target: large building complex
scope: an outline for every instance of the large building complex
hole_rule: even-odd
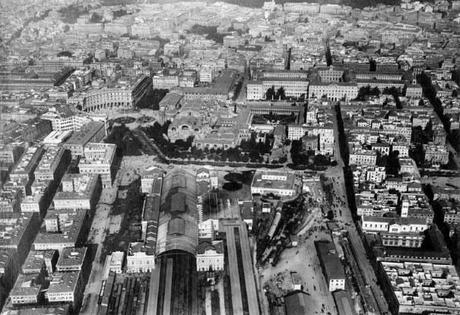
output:
[[[84,156],[84,149],[87,144],[91,142],[99,142],[106,136],[105,123],[93,121],[81,127],[81,129],[73,134],[66,142],[63,147],[67,149],[71,152],[73,158],[77,156]]]
[[[310,84],[308,92],[308,97],[311,98],[315,97],[318,98],[326,97],[326,98],[334,101],[343,100],[341,99],[348,100],[355,99],[358,95],[358,91],[359,89],[356,83],[327,83],[323,84]]]
[[[302,96],[306,97],[308,93],[309,82],[307,79],[307,73],[299,71],[300,72],[292,71],[277,71],[275,72],[264,72],[260,74],[258,80],[248,82],[247,87],[247,100],[261,100],[266,98],[267,90],[273,88],[275,93],[281,88],[284,89],[285,97],[299,98]]]
[[[251,186],[251,193],[254,194],[262,194],[260,195],[272,194],[284,197],[290,197],[294,196],[297,192],[297,188],[295,179],[295,175],[292,173],[285,173],[274,171],[257,171],[254,176]]]
[[[178,250],[184,251],[196,256],[196,249],[198,245],[198,224],[197,226],[198,212],[196,206],[196,184],[194,175],[186,171],[176,171],[166,175],[163,180],[163,193],[161,199],[161,209],[158,230],[158,238],[156,252],[160,255],[169,251]]]
[[[90,112],[103,112],[115,109],[129,109],[134,107],[140,101],[141,101],[152,87],[152,79],[146,76],[142,76],[131,84],[124,85],[116,88],[104,88],[92,91],[86,95],[84,100],[83,111]]]
[[[78,167],[81,174],[96,174],[100,175],[103,187],[111,186],[113,180],[116,172],[114,162],[115,164],[116,152],[116,144],[100,143],[88,143],[84,148],[84,155],[80,159]]]
[[[53,201],[55,210],[68,209],[78,209],[93,210],[95,207],[101,191],[101,182],[98,174],[65,174],[61,181],[62,191],[57,192]]]

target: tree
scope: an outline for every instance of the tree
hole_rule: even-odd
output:
[[[402,105],[399,98],[400,92],[401,91],[397,88],[393,86],[389,88],[387,87],[383,90],[383,94],[388,94],[392,95],[396,104],[396,108],[398,109],[402,109]]]
[[[72,57],[73,54],[69,51],[62,51],[58,53],[57,56],[58,57]]]
[[[271,88],[267,89],[266,94],[266,100],[272,100],[275,96],[275,89],[273,85]]]
[[[371,88],[368,84],[368,86],[364,86],[359,89],[357,98],[355,99],[362,101],[363,101],[369,96],[378,96],[382,93],[381,92],[378,87]]]
[[[91,22],[89,23],[98,23],[102,22],[103,18],[101,15],[96,12],[94,12],[91,16],[89,21]]]
[[[398,151],[394,151],[389,154],[387,159],[386,160],[386,166],[385,164],[386,173],[389,174],[396,176],[398,175],[400,168],[399,158],[398,157],[399,153]]]
[[[329,45],[328,45],[326,49],[325,57],[326,57],[327,66],[330,66],[332,63],[332,56],[331,51]]]
[[[423,166],[425,158],[425,153],[422,144],[417,144],[414,148],[409,151],[409,155],[416,163],[418,167]]]
[[[286,98],[285,91],[285,90],[281,85],[280,89],[279,87],[276,93],[275,98],[283,100]]]
[[[370,63],[370,71],[376,71],[376,62],[375,60],[371,58],[369,61]]]
[[[329,160],[326,156],[319,154],[314,156],[314,165],[319,166],[326,166],[330,164],[329,161]]]

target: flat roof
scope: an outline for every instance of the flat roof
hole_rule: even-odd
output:
[[[322,263],[324,272],[327,276],[328,280],[333,279],[345,279],[345,275],[342,264],[339,259],[338,255],[337,255],[334,243],[327,241],[316,241],[315,244],[319,258]]]
[[[158,222],[159,218],[160,207],[161,199],[159,196],[153,195],[155,196],[146,196],[144,202],[142,219],[145,221],[154,221]]]
[[[45,259],[52,259],[56,254],[56,250],[48,250],[42,251],[30,250],[30,251],[22,267],[23,273],[35,272],[38,270],[39,272],[45,263]]]
[[[2,218],[0,218],[0,248],[6,248],[19,245],[22,238],[29,225],[34,217],[38,221],[37,213],[29,214],[24,214],[16,213],[10,212],[12,213],[2,213]]]
[[[288,172],[283,173],[279,172],[273,172],[275,171],[267,172],[257,171],[254,176],[252,183],[252,187],[262,188],[269,189],[294,189],[295,179],[295,174]],[[271,175],[276,175],[285,176],[288,178],[285,180],[274,180],[262,179],[262,176],[267,175]]]
[[[43,148],[41,147],[33,146],[28,148],[27,148],[20,158],[17,163],[14,167],[11,173],[12,174],[16,174],[23,173],[28,174],[32,169],[39,161],[44,152]]]
[[[86,247],[74,248],[75,247],[71,248],[64,248],[62,252],[60,253],[58,261],[56,265],[59,269],[60,266],[64,267],[75,266],[82,266],[86,255],[87,249]]]
[[[45,152],[43,156],[37,167],[36,172],[40,172],[45,173],[52,172],[52,167],[54,164],[59,162],[61,158],[64,151],[64,149],[59,146],[51,146],[47,147]]]
[[[37,283],[38,274],[19,274],[19,275],[10,293],[10,296],[18,296],[31,295],[38,296],[39,293],[41,288],[41,284]]]
[[[5,248],[7,249],[0,249],[0,275],[2,275],[5,270],[4,270],[8,265],[8,264],[15,254],[17,252],[13,249]]]
[[[75,244],[86,216],[86,210],[80,209],[73,211],[63,211],[49,210],[45,219],[54,217],[59,216],[60,222],[59,227],[60,225],[61,233],[49,233],[46,231],[44,226],[42,226],[41,230],[35,239],[34,244],[38,244],[49,243],[53,244],[70,243]]]
[[[54,200],[59,200],[89,198],[91,197],[96,187],[98,180],[99,175],[95,174],[65,174],[62,180],[62,183],[69,182],[73,183],[74,191],[60,191],[55,194]]]
[[[116,148],[117,148],[116,144],[106,143],[91,143],[86,144],[84,151],[84,156],[82,156],[79,162],[79,165],[90,164],[101,164],[103,163],[108,164],[112,163],[115,156]],[[102,152],[103,154],[102,158],[100,158],[100,154],[98,154],[94,157],[91,156],[92,153],[100,153]]]
[[[159,103],[160,108],[161,107],[166,106],[174,106],[178,104],[183,97],[183,95],[173,92],[168,92]]]
[[[92,121],[81,127],[80,131],[74,133],[66,142],[67,145],[86,145],[94,135],[102,129],[104,128],[105,124],[102,122],[94,121]]]
[[[64,272],[57,272],[53,273],[52,277],[47,293],[50,294],[57,294],[72,291],[70,292],[75,292],[80,274],[80,271],[68,271]]]

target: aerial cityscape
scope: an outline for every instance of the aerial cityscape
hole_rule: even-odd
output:
[[[145,0],[0,0],[0,315],[103,315],[107,314],[136,315],[390,315],[429,314],[460,315],[460,0],[267,0],[185,1]]]

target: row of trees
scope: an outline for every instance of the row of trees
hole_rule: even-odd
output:
[[[291,151],[292,167],[298,169],[304,168],[303,169],[315,167],[325,167],[331,164],[330,159],[323,155],[319,154],[315,154],[315,151],[310,151],[304,150],[301,140],[293,140],[291,146]]]
[[[265,96],[266,94],[266,100],[271,100],[278,99],[284,100],[286,99],[285,90],[282,86],[277,89],[273,86],[268,89],[267,90]]]
[[[264,142],[258,142],[255,134],[251,135],[251,138],[247,140],[242,140],[238,147],[225,149],[219,148],[204,148],[202,149],[192,146],[193,142],[193,137],[189,137],[186,141],[181,140],[171,143],[167,137],[168,128],[170,123],[168,122],[161,126],[157,121],[153,126],[145,127],[142,130],[151,138],[152,138],[156,146],[169,158],[182,158],[187,159],[191,158],[198,159],[207,159],[219,161],[244,162],[263,162],[265,154],[270,153],[273,141],[272,137],[268,136]]]
[[[126,155],[142,155],[142,145],[136,137],[135,138],[130,129],[123,124],[113,127],[110,133],[104,141],[108,143],[112,143],[117,145],[117,156]]]
[[[372,87],[368,86],[361,87],[358,92],[358,97],[357,95],[356,100],[362,101],[366,100],[369,96],[380,96],[381,94],[388,95],[392,95],[396,104],[396,108],[398,109],[402,109],[402,105],[400,101],[399,96],[403,94],[404,92],[397,88],[393,86],[394,87],[387,87],[383,89],[382,93],[378,87]]]
[[[217,32],[217,27],[215,26],[207,26],[196,24],[192,26],[192,27],[189,31],[190,33],[200,35],[205,35],[206,39],[213,40],[218,43],[223,43],[223,37],[226,35]]]
[[[88,8],[77,4],[72,4],[70,5],[62,8],[58,10],[64,23],[72,24],[76,23],[77,19],[81,16],[89,13]]]
[[[168,89],[152,89],[148,91],[147,92],[143,98],[137,103],[136,107],[142,109],[147,109],[158,110],[160,101],[164,98],[169,91]]]

